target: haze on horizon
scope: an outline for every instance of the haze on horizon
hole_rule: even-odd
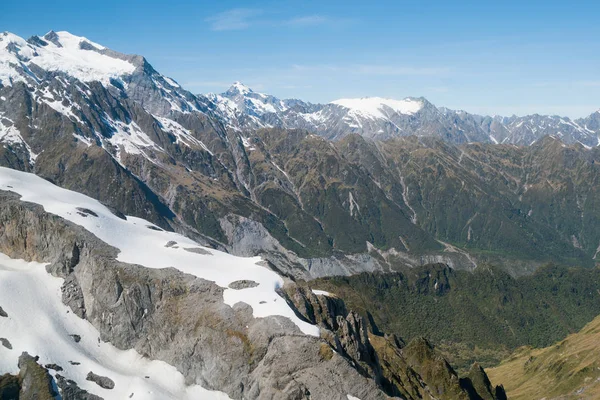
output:
[[[521,115],[536,113],[582,117],[600,109],[600,27],[596,21],[600,5],[588,2],[574,6],[564,2],[510,1],[495,4],[467,1],[452,4],[442,1],[432,1],[425,5],[402,1],[359,2],[347,1],[318,2],[314,1],[280,3],[272,1],[233,2],[190,4],[177,3],[166,5],[155,0],[126,2],[108,1],[98,4],[64,1],[51,3],[33,0],[25,8],[21,2],[6,0],[0,8],[0,28],[24,37],[43,34],[50,30],[65,30],[121,52],[141,54],[160,72],[175,79],[187,89],[197,93],[225,91],[234,81],[241,81],[253,89],[283,98],[298,98],[313,102],[329,102],[340,98],[374,96],[396,98],[423,96],[436,105],[482,114]]]

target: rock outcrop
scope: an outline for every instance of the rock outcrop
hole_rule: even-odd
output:
[[[19,396],[19,400],[54,400],[58,394],[53,387],[53,379],[45,368],[37,363],[37,357],[33,357],[24,352],[19,358],[18,365],[20,369],[18,377],[20,386]]]
[[[347,312],[342,300],[332,295],[314,294],[310,289],[290,283],[281,291],[289,303],[294,305],[295,310],[308,321],[315,322],[328,328],[328,333],[323,336],[329,347],[321,349],[324,357],[334,352],[348,359],[362,375],[371,377],[386,394],[408,399],[501,399],[502,387],[493,388],[483,369],[476,364],[467,377],[460,378],[446,360],[438,354],[427,340],[418,337],[407,345],[393,335],[386,335],[381,333],[361,316],[353,311]]]
[[[349,394],[363,400],[384,399],[394,395],[407,397],[406,392],[388,378],[402,369],[388,367],[396,360],[400,350],[396,347],[388,366],[381,364],[379,352],[371,343],[374,337],[364,319],[346,308],[341,299],[315,295],[308,289],[289,282],[280,292],[302,318],[322,326],[321,338],[303,335],[289,319],[281,317],[253,318],[251,307],[241,302],[231,307],[223,303],[223,289],[212,282],[191,276],[174,269],[151,269],[116,261],[117,250],[102,242],[83,228],[46,212],[39,206],[23,202],[14,193],[0,192],[0,251],[12,257],[49,263],[47,270],[54,275],[64,278],[63,301],[75,314],[90,321],[100,333],[101,338],[121,349],[134,349],[149,358],[162,360],[176,367],[183,375],[187,384],[199,384],[208,389],[223,391],[235,399],[306,399],[313,398],[344,399]],[[423,393],[428,390],[428,381],[419,377],[415,367],[408,375],[410,384],[421,386],[415,393]],[[461,391],[455,374],[447,371],[452,390]],[[75,389],[63,381],[59,387]],[[417,365],[422,365],[426,362],[419,358]]]

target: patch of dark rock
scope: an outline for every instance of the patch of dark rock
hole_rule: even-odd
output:
[[[20,386],[18,377],[7,373],[0,376],[0,399],[19,399]]]
[[[259,304],[265,304],[268,302],[264,301],[260,301]]]
[[[151,377],[149,376],[145,376],[146,379],[149,379]]]
[[[164,230],[155,226],[151,225],[147,225],[147,228],[152,230],[157,231],[163,232]]]
[[[81,364],[80,362],[70,361],[69,362],[70,364],[76,366]]]
[[[60,397],[64,400],[104,400],[103,398],[96,395],[90,393],[83,389],[81,389],[75,381],[68,379],[57,373],[56,375],[57,386],[60,388],[62,397]]]
[[[79,343],[81,339],[81,336],[76,334],[70,334],[69,336],[73,338],[73,340],[77,343]]]
[[[58,372],[63,371],[63,368],[57,364],[53,363],[51,364],[47,364],[44,366],[46,369],[50,369]]]
[[[257,287],[260,284],[256,282],[251,280],[240,280],[232,282],[229,284],[229,288],[236,290],[238,290]]]
[[[90,371],[86,376],[86,380],[94,382],[99,386],[105,389],[113,389],[115,385],[114,381],[110,378],[98,375]]]
[[[0,308],[0,317],[8,317],[8,315],[2,308],[1,306]]]
[[[210,252],[201,248],[197,248],[184,248],[184,250],[188,251],[188,252],[205,255],[213,255]]]
[[[12,346],[9,340],[5,338],[0,338],[0,343],[6,348],[10,350],[12,350]]]
[[[174,246],[178,243],[175,241],[168,241],[165,246],[165,247],[169,248]]]
[[[79,207],[75,208],[78,210],[78,214],[86,216],[89,215],[96,217],[98,217],[98,214],[91,210],[86,208]]]

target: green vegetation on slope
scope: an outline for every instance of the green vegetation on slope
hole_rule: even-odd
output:
[[[436,264],[392,274],[376,274],[366,273],[354,276],[325,278],[310,283],[312,287],[329,291],[342,297],[349,307],[366,315],[383,331],[392,332],[407,340],[420,336],[427,337],[443,351],[453,365],[463,371],[476,360],[486,366],[493,365],[506,356],[509,351],[523,345],[539,347],[546,346],[580,329],[600,313],[600,268],[573,268],[546,266],[529,276],[515,278],[497,268],[481,267],[472,272],[454,270],[444,265]]]
[[[570,336],[556,344],[542,349],[533,349],[529,347],[520,348],[509,358],[501,363],[498,367],[486,370],[492,382],[503,382],[509,398],[516,400],[530,400],[546,398],[575,399],[596,399],[600,398],[600,330],[600,317],[597,317],[579,332]]]

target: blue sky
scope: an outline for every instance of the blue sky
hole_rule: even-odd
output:
[[[295,97],[314,102],[325,102],[344,97],[378,96],[395,98],[424,96],[437,105],[486,114],[509,114],[548,113],[577,117],[586,115],[600,108],[600,2],[588,1],[561,2],[528,0],[514,1],[313,1],[132,1],[23,1],[3,0],[0,6],[0,28],[25,37],[53,30],[66,30],[122,52],[142,54],[162,73],[172,77],[189,90],[199,93],[224,91],[234,81],[239,80],[257,90],[283,97]]]

